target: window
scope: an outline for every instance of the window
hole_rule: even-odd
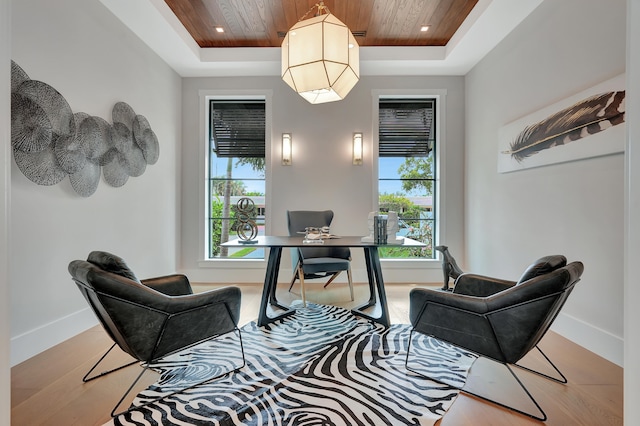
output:
[[[250,218],[258,225],[259,235],[264,235],[265,216],[267,212],[265,208],[265,100],[221,100],[211,99],[209,103],[209,139],[207,204],[208,255],[209,259],[220,258],[233,258],[260,259],[264,258],[264,249],[249,247],[238,249],[229,249],[219,245],[236,237],[236,205],[239,199],[247,197],[253,200],[255,206]]]
[[[399,234],[425,243],[427,248],[413,249],[398,247],[384,247],[379,251],[382,258],[434,258],[433,250],[436,219],[436,163],[434,159],[436,147],[436,98],[417,98],[401,99],[381,98],[379,102],[378,159],[379,180],[378,185],[379,198],[378,203],[380,212],[394,211],[399,214]]]

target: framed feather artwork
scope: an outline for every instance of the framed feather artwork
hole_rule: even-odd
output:
[[[526,116],[502,127],[499,131],[498,172],[503,173],[552,164],[624,152],[625,140],[625,78],[623,74]]]

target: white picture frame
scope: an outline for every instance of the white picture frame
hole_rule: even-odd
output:
[[[623,74],[539,110],[499,128],[498,165],[498,173],[504,173],[553,164],[624,152],[625,144],[624,105],[625,77]],[[608,112],[617,107],[618,113],[613,122],[596,123],[602,128],[595,133],[588,133],[583,125],[582,130],[572,127],[573,119],[578,115],[601,115],[605,106]],[[563,133],[558,129],[562,126],[561,121],[567,124],[565,129],[574,129],[570,140],[566,135],[553,141],[550,136]],[[593,103],[586,103],[591,97],[602,94],[602,104],[595,109]],[[536,140],[532,142],[526,139],[531,136],[533,126],[537,126]],[[593,124],[588,131],[593,132]],[[544,138],[539,134],[550,135]],[[540,129],[548,129],[547,133]],[[522,151],[529,148],[528,152]]]

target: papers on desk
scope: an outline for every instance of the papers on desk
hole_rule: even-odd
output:
[[[325,239],[336,239],[341,237],[328,233],[324,233],[320,232],[316,233],[312,233],[298,232],[301,234],[306,234],[302,244],[323,244]]]
[[[320,245],[324,244],[324,240],[320,239],[304,239],[303,242],[303,244],[316,245]]]
[[[332,234],[326,233],[310,233],[305,236],[305,239],[312,240],[317,240],[330,239],[339,238],[341,237]]]

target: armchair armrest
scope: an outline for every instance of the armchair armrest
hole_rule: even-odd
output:
[[[507,289],[512,287],[517,283],[513,281],[484,276],[470,273],[464,273],[456,279],[453,293],[460,295],[464,295],[480,297],[486,297]]]
[[[410,293],[410,310],[409,317],[414,330],[474,351],[491,344],[493,337],[490,325],[484,317],[489,310],[485,298],[456,294],[445,291],[430,289],[413,289]]]
[[[204,292],[179,296],[164,296],[164,313],[166,320],[158,336],[159,339],[153,351],[153,360],[175,351],[213,337],[224,334],[237,328],[240,316],[241,298],[241,292],[238,287],[230,286]]]
[[[187,277],[180,274],[167,275],[169,276],[156,277],[142,280],[141,283],[150,288],[169,296],[179,296],[191,294],[193,293],[191,286]]]
[[[452,293],[444,291],[425,288],[413,288],[410,293],[410,318],[411,322],[414,326],[419,321],[423,311],[428,304],[435,304],[439,305],[441,309],[448,309],[468,312],[471,314],[485,314],[488,310],[487,305],[484,298],[459,294]]]
[[[218,304],[226,304],[235,327],[238,324],[241,304],[241,292],[239,288],[234,286],[230,286],[197,293],[173,297],[169,297],[166,302],[166,312],[172,314],[182,314],[201,309]],[[217,318],[208,318],[209,322]]]

